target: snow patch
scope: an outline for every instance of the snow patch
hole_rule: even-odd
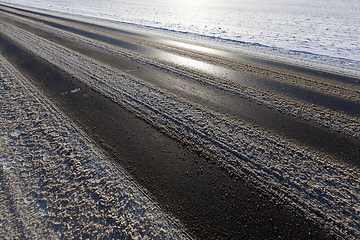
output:
[[[77,89],[74,89],[69,92],[74,93],[81,91],[80,90],[80,88],[75,88]]]
[[[0,215],[1,223],[0,236],[9,239],[19,238],[24,239],[79,239],[83,238],[96,239],[190,239],[183,227],[172,217],[162,212],[146,191],[137,185],[122,168],[112,163],[104,153],[100,150],[68,119],[45,98],[8,62],[0,54],[0,137],[0,173],[0,200],[1,204]]]
[[[16,129],[9,134],[10,139],[11,138],[15,138],[19,137],[21,133],[25,130],[25,127],[20,127]]]

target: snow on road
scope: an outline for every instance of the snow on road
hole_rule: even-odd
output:
[[[357,169],[336,162],[328,157],[297,145],[270,133],[240,121],[235,121],[223,115],[215,113],[173,95],[93,60],[19,29],[8,27],[2,23],[1,30],[23,45],[53,64],[74,75],[93,88],[103,93],[158,128],[162,129],[173,137],[192,146],[222,164],[225,168],[246,180],[261,191],[284,203],[295,211],[338,236],[350,239],[360,238],[360,175]],[[3,139],[17,139],[16,135],[22,139],[27,130],[20,120],[19,124],[8,130],[3,130],[6,134]],[[41,202],[37,202],[38,211],[49,212],[48,200],[45,205]],[[70,161],[65,164],[76,165],[76,161]],[[9,157],[2,156],[3,162]],[[6,164],[16,164],[7,160]],[[147,218],[139,218],[147,222]],[[50,185],[56,189],[56,185]],[[47,155],[46,159],[52,158]]]
[[[106,155],[100,150],[59,111],[30,84],[7,60],[0,56],[0,208],[0,236],[6,239],[77,239],[81,238],[102,239],[186,239],[190,238],[181,226],[174,219],[163,213],[151,199],[145,190],[138,186],[127,174],[124,170],[112,164]]]
[[[348,74],[360,75],[359,23],[360,19],[359,15],[360,7],[359,1],[355,0],[342,1],[312,0],[297,0],[293,1],[281,0],[273,1],[251,0],[195,1],[175,1],[153,0],[120,1],[116,0],[78,0],[74,1],[44,0],[2,0],[10,3],[58,12],[114,21],[154,29],[164,30],[165,34],[177,33],[188,39],[198,36],[216,40],[228,47],[232,45],[243,51],[248,51],[253,54],[263,54],[267,57],[281,59],[287,62],[299,62],[303,64],[318,65],[323,68]],[[206,40],[203,45],[210,44]]]
[[[334,111],[323,106],[314,104],[278,93],[270,91],[266,88],[247,86],[239,88],[235,88],[228,84],[220,84],[217,80],[193,78],[193,80],[242,97],[258,103],[281,111],[294,116],[315,122],[322,125],[355,137],[360,139],[360,126],[358,117],[339,111]],[[178,68],[170,67],[168,65],[155,62],[148,58],[143,58],[138,55],[127,51],[123,51],[110,45],[84,37],[35,22],[28,21],[28,23],[37,27],[72,40],[95,47],[101,50],[123,57],[129,58],[140,63],[160,68],[177,75],[190,76],[187,71],[182,71]],[[295,85],[312,91],[325,93],[340,99],[356,102],[360,102],[359,91],[359,87],[349,86],[338,82],[334,83],[323,82],[315,79],[304,79],[288,76],[284,79],[277,79],[277,81],[285,83],[291,82]],[[159,52],[156,58],[179,66],[188,65],[200,66],[197,70],[204,64],[206,69],[210,69],[213,73],[217,70],[231,74],[238,74],[231,70],[219,67],[215,65],[202,63],[202,62],[174,55],[164,52]],[[46,53],[43,48],[38,48],[36,44],[38,40],[34,38],[31,43],[31,34],[17,32],[13,37],[31,49],[44,57]],[[9,26],[1,25],[4,31],[11,35],[15,31],[19,31]],[[178,57],[185,62],[190,60],[190,64],[179,63],[179,61],[174,62]],[[56,57],[50,57],[51,53],[46,56],[49,61],[53,61]],[[162,58],[162,54],[166,56],[172,55],[166,58]],[[28,39],[28,41],[23,41],[20,39]],[[59,56],[67,55],[66,51],[65,53]],[[63,51],[59,49],[55,51]],[[45,41],[44,45],[48,44]]]

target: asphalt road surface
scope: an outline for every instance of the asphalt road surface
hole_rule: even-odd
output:
[[[125,168],[136,180],[150,192],[162,208],[180,220],[194,238],[203,239],[332,239],[339,235],[298,211],[281,198],[276,198],[243,175],[239,174],[206,148],[206,144],[193,139],[185,134],[190,126],[183,127],[185,133],[175,131],[177,126],[168,129],[135,108],[128,107],[127,102],[117,100],[107,86],[94,85],[70,67],[75,58],[68,57],[69,65],[57,64],[56,56],[65,56],[55,48],[47,47],[52,44],[106,67],[113,71],[123,73],[159,91],[181,99],[218,116],[224,116],[237,126],[244,124],[267,134],[274,135],[301,148],[353,168],[360,167],[360,141],[355,130],[359,128],[360,106],[359,98],[360,84],[359,79],[256,58],[239,53],[189,44],[154,32],[125,30],[79,20],[0,5],[0,53],[22,72],[47,96],[119,164]],[[39,42],[30,47],[24,43],[31,43],[26,34]],[[142,95],[135,89],[133,93],[140,102]],[[47,58],[36,51],[49,53]],[[85,68],[90,72],[96,70]]]

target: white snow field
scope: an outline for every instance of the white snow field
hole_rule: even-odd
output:
[[[169,0],[76,0],[72,1],[52,0],[1,0],[4,2],[64,13],[125,23],[153,29],[165,30],[162,34],[179,34],[186,38],[195,38],[198,43],[208,39],[216,40],[216,45],[223,45],[253,54],[288,62],[303,64],[352,75],[360,76],[360,14],[360,2],[356,0],[339,1],[329,0],[277,0],[273,1],[259,0],[225,0],[219,1],[211,0],[185,1]],[[201,44],[209,45],[208,40]]]
[[[138,115],[148,122],[181,141],[185,141],[213,159],[219,161],[225,168],[244,179],[261,191],[286,205],[290,208],[339,237],[349,239],[356,239],[360,237],[360,174],[358,169],[341,164],[325,155],[315,152],[241,121],[235,121],[227,116],[215,113],[144,82],[63,47],[38,37],[30,33],[7,24],[0,24],[1,31],[33,52],[84,82]],[[11,135],[19,135],[21,140],[25,130],[20,132],[24,126],[19,118],[19,123],[10,130],[5,130],[5,139],[12,139]],[[115,54],[125,54],[116,49],[87,39],[88,43],[105,49]]]
[[[160,209],[151,199],[148,194],[131,179],[124,170],[112,164],[110,160],[59,111],[45,98],[6,60],[0,55],[0,216],[0,239],[161,239],[190,239],[180,224],[164,213]]]

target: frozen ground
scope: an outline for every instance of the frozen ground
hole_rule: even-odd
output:
[[[100,234],[110,234],[119,230],[114,226],[122,226],[124,236],[138,236],[156,234],[167,237],[187,237],[180,228],[159,210],[146,196],[145,191],[138,188],[122,171],[109,164],[102,154],[58,111],[48,102],[40,96],[36,92],[2,57],[0,78],[1,104],[0,160],[2,173],[1,186],[1,200],[7,208],[3,208],[1,223],[5,233],[19,232],[25,234],[77,236],[80,227],[95,235],[94,225],[103,230]],[[254,186],[337,236],[349,239],[359,238],[360,234],[360,181],[358,169],[343,165],[323,154],[310,150],[251,125],[211,111],[149,84],[26,31],[5,23],[0,23],[0,31],[41,57],[76,77],[133,112],[146,121],[218,161],[228,170],[244,179]],[[333,128],[359,138],[359,119],[318,106],[299,102],[258,89],[245,88],[237,89],[212,80],[198,78],[202,83],[226,91],[235,92],[245,98]],[[124,52],[114,47],[46,26],[39,27],[117,55],[125,55],[135,61],[156,66],[161,66],[154,61]],[[324,64],[342,62],[347,64],[340,66],[355,66],[360,59],[341,59],[329,54],[321,56],[314,53],[292,52],[282,50],[294,57],[324,60]],[[324,90],[344,98],[358,100],[358,90],[329,85]],[[62,5],[55,2],[53,6],[61,6],[64,12],[81,11],[78,2],[69,1]],[[279,48],[259,47],[254,43],[241,45],[242,49],[263,49],[265,54],[272,51],[280,53]],[[321,83],[314,81],[305,86],[320,91]],[[27,233],[26,228],[36,226],[30,224],[39,224],[38,233]],[[101,208],[111,203],[118,207],[120,213],[111,208],[107,211]],[[182,71],[162,64],[163,68],[170,71]],[[132,2],[125,2],[123,6],[132,6],[131,10],[137,9]],[[238,43],[226,41],[227,46],[236,48]],[[275,14],[282,11],[273,9],[279,2],[270,8]],[[82,8],[82,10],[90,12],[97,8]],[[38,7],[50,6],[40,1]],[[80,89],[69,89],[70,94]],[[248,9],[255,8],[249,2]],[[133,17],[148,15],[132,14]],[[344,12],[339,11],[340,16],[344,17]],[[49,140],[57,140],[52,145]],[[45,177],[40,178],[40,170]],[[25,5],[30,3],[18,1]],[[189,33],[182,36],[190,37]],[[200,35],[205,35],[202,29]]]
[[[210,44],[209,39],[218,44],[254,54],[282,60],[314,66],[353,75],[360,76],[360,28],[360,3],[356,0],[342,1],[310,0],[303,0],[289,1],[285,0],[269,1],[260,0],[218,1],[176,1],[154,0],[145,1],[91,0],[62,1],[56,0],[45,1],[23,0],[1,0],[6,2],[65,13],[109,20],[164,30],[169,34],[178,33],[186,38],[193,37],[200,41],[206,40],[203,44]]]
[[[358,170],[338,163],[327,156],[302,147],[272,134],[240,121],[235,121],[223,115],[215,113],[145,83],[139,80],[56,44],[45,40],[25,31],[1,23],[1,31],[43,58],[75,76],[136,114],[181,141],[185,141],[205,154],[221,163],[225,168],[244,179],[260,190],[280,201],[310,220],[338,236],[350,239],[355,239],[359,237],[360,211],[360,179]],[[22,132],[23,125],[19,123],[10,130],[5,130],[5,139],[18,134],[22,139]],[[108,46],[97,46],[116,54],[124,54]]]
[[[114,166],[104,154],[96,147],[64,116],[46,99],[41,96],[38,91],[0,55],[0,212],[0,235],[2,239],[115,239],[190,239],[182,227],[171,218],[162,212],[156,204],[150,199],[145,190],[136,185],[123,169]]]

